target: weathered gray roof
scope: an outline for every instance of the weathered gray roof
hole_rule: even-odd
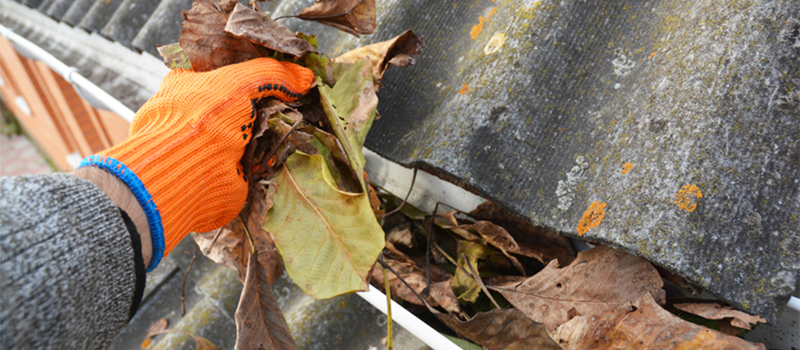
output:
[[[390,72],[384,80],[379,110],[383,118],[375,122],[366,147],[396,162],[429,169],[487,197],[541,225],[575,237],[579,220],[594,201],[607,203],[602,223],[581,237],[622,248],[672,270],[740,308],[773,320],[797,285],[800,268],[800,88],[800,3],[794,0],[748,2],[686,1],[682,0],[638,1],[428,0],[380,1],[377,34],[359,39],[315,24],[287,18],[288,27],[320,35],[321,50],[333,56],[357,45],[386,39],[410,27],[427,38],[427,47],[415,67]],[[78,27],[94,30],[134,50],[154,52],[153,44],[177,42],[179,9],[189,7],[188,1],[139,2],[143,6],[126,7],[127,1],[74,1],[63,18]],[[313,0],[267,3],[266,9],[275,15],[296,14]],[[681,189],[693,186],[702,194],[691,212],[674,203]],[[490,17],[474,40],[469,35],[479,16]],[[504,36],[504,44],[494,53],[486,47],[491,38]],[[62,9],[55,0],[43,11],[55,17]],[[49,3],[27,0],[34,6]],[[4,24],[15,19],[0,16]],[[633,166],[623,175],[625,163]]]
[[[148,278],[144,298],[139,310],[130,323],[115,339],[109,349],[129,350],[139,350],[150,326],[162,317],[169,319],[169,328],[179,332],[157,336],[148,349],[197,349],[195,342],[186,332],[209,339],[220,349],[233,349],[236,338],[234,315],[240,296],[242,285],[238,280],[236,271],[213,262],[198,252],[198,256],[187,277],[185,285],[186,315],[181,317],[181,291],[183,284],[184,273],[190,266],[193,248],[192,238],[188,235]],[[386,334],[386,316],[359,297],[353,294],[318,301],[306,295],[285,274],[271,286],[294,337],[301,349],[314,350],[345,349],[369,349],[372,345],[379,349]],[[393,338],[398,349],[419,350],[428,349],[421,341],[404,329],[395,324]]]

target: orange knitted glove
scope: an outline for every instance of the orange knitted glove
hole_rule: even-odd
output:
[[[243,175],[239,161],[251,135],[255,114],[255,104],[261,98],[273,96],[285,101],[293,101],[303,97],[315,81],[315,75],[308,69],[292,63],[282,62],[269,58],[260,58],[202,73],[179,69],[173,70],[164,79],[157,94],[139,109],[132,123],[128,140],[84,160],[81,166],[96,166],[106,169],[128,184],[145,210],[153,238],[153,256],[148,267],[148,272],[155,268],[162,256],[167,255],[185,235],[192,231],[204,232],[219,228],[234,219],[244,205],[248,190],[247,177]]]

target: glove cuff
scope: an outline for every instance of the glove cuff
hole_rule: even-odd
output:
[[[80,163],[78,168],[93,166],[105,170],[114,175],[128,186],[143,209],[147,217],[152,238],[153,251],[151,259],[147,268],[146,272],[150,272],[155,269],[163,257],[165,250],[165,245],[164,232],[160,214],[151,196],[138,176],[123,163],[111,157],[99,155],[94,155],[86,158]]]

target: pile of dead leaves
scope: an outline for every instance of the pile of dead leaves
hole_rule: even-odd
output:
[[[662,275],[648,261],[615,249],[600,246],[575,255],[567,239],[551,232],[537,228],[488,201],[469,214],[447,212],[421,222],[418,214],[409,211],[386,218],[387,241],[381,262],[397,274],[389,277],[390,293],[413,309],[415,305],[431,313],[462,337],[488,349],[694,349],[698,348],[763,349],[763,345],[750,343],[734,335],[763,320],[715,302],[666,297]],[[687,321],[693,316],[700,320],[720,320],[712,329]],[[384,281],[379,266],[373,269],[374,286],[383,289]],[[435,253],[426,259],[426,245]]]
[[[366,174],[362,149],[367,133],[376,118],[380,81],[390,65],[405,67],[413,64],[422,51],[423,39],[409,30],[388,41],[359,48],[332,59],[317,52],[316,36],[293,32],[262,11],[256,1],[245,7],[235,0],[195,0],[192,9],[183,13],[183,30],[179,42],[158,48],[168,67],[205,71],[263,56],[298,63],[312,70],[318,77],[315,87],[298,102],[286,103],[273,99],[260,100],[253,135],[241,160],[250,184],[247,203],[237,219],[217,231],[192,234],[203,253],[219,263],[237,270],[244,287],[236,313],[237,333],[236,348],[297,349],[269,285],[285,271],[304,292],[319,299],[367,289],[369,281],[382,289],[387,281],[394,297],[420,312],[430,312],[459,335],[489,349],[672,348],[725,345],[734,348],[757,348],[741,339],[683,321],[660,307],[666,303],[660,274],[648,262],[616,250],[601,247],[575,255],[566,238],[535,228],[489,204],[472,213],[469,221],[453,212],[427,218],[406,207],[399,213],[382,218],[388,198],[379,199]],[[376,28],[375,0],[319,0],[294,17],[319,22],[354,35],[371,34]],[[745,327],[756,321],[733,310],[685,303],[674,308],[711,318],[717,317],[729,327]],[[393,272],[385,282],[381,265]]]

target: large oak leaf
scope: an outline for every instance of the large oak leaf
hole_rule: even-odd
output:
[[[366,277],[384,246],[384,233],[375,218],[366,193],[355,194],[338,190],[324,161],[320,155],[310,156],[299,151],[290,156],[275,176],[276,191],[272,198],[277,205],[271,208],[266,217],[264,228],[273,234],[278,248],[284,259],[287,272],[294,282],[307,294],[317,298],[328,298],[347,293],[367,289]]]
[[[766,349],[762,344],[754,344],[739,338],[731,336],[682,320],[659,306],[649,293],[644,293],[631,306],[598,314],[579,316],[558,327],[553,337],[564,350],[626,349],[727,349],[731,350],[746,349]]]
[[[550,331],[577,315],[595,315],[626,307],[639,298],[643,294],[651,294],[663,303],[664,297],[663,282],[655,268],[647,260],[607,247],[597,247],[588,251],[579,253],[576,259],[567,267],[559,268],[556,261],[552,261],[540,272],[521,283],[508,283],[488,288],[498,291],[511,303],[535,321],[545,323]]]

